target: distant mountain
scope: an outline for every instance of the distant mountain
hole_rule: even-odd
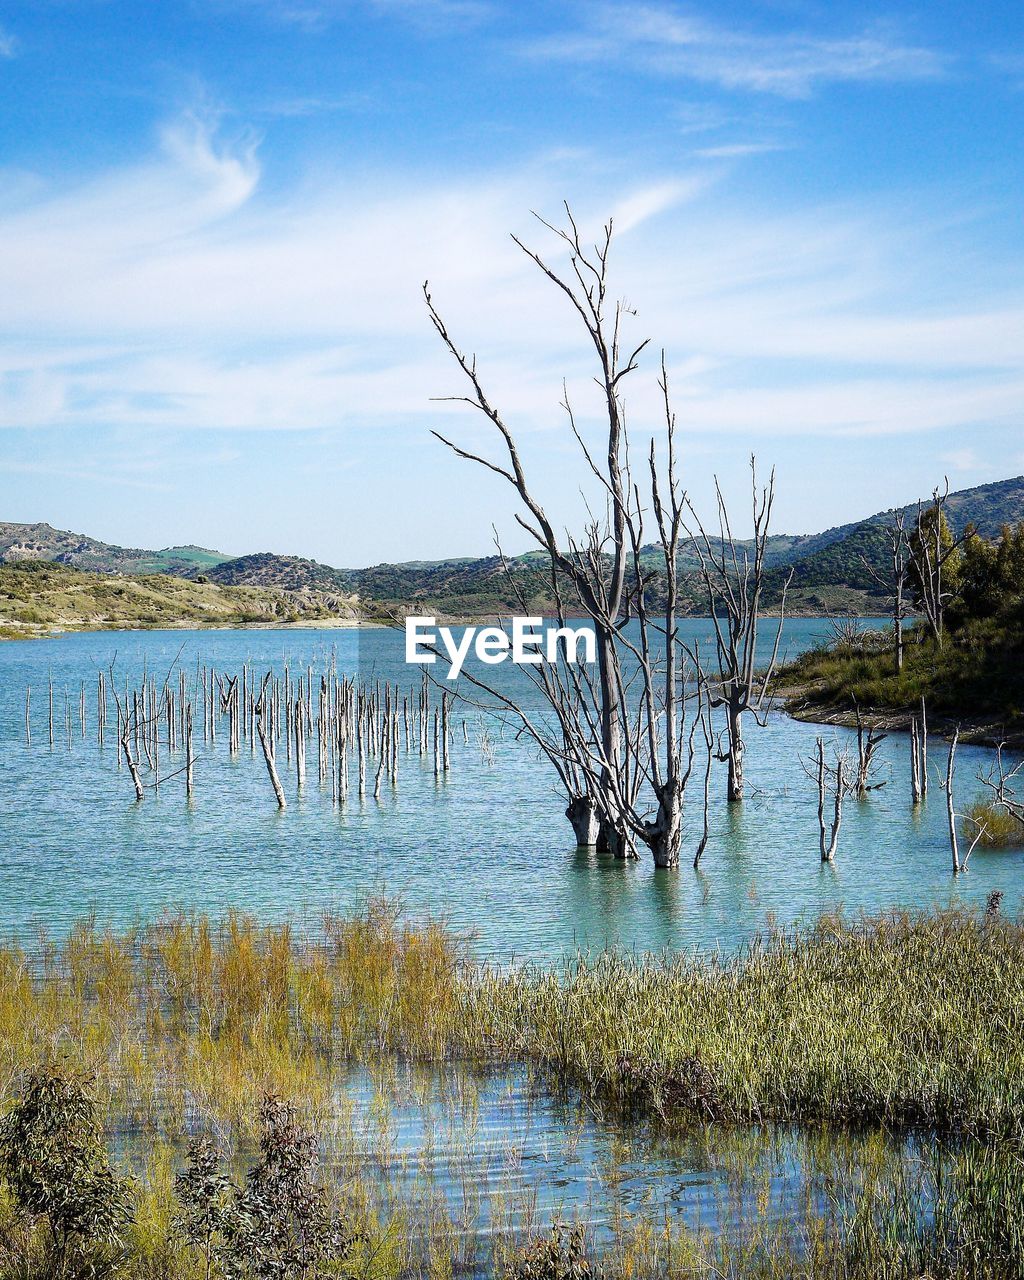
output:
[[[227,585],[248,585],[271,586],[291,590],[307,589],[349,591],[353,574],[309,559],[263,552],[225,560],[208,567],[195,567],[185,575],[193,578],[201,574],[211,581]]]
[[[266,552],[232,558],[194,545],[151,551],[124,548],[41,524],[0,524],[0,563],[45,559],[91,571],[128,575],[160,573],[227,586],[255,587],[316,597],[326,608],[341,607],[358,594],[367,616],[417,611],[457,617],[479,617],[515,611],[522,605],[497,556],[381,564],[361,569],[340,569],[309,559]],[[871,570],[884,571],[887,556],[884,531],[892,512],[880,513],[817,533],[770,536],[768,547],[768,603],[777,603],[785,576],[792,570],[791,605],[802,612],[877,611],[884,607],[884,594]],[[1023,476],[950,493],[946,509],[958,532],[970,521],[984,537],[995,538],[1003,525],[1024,521],[1024,480]],[[550,584],[542,555],[531,553],[510,560],[518,589],[530,609],[550,608]],[[684,599],[691,610],[704,607],[694,578],[699,562],[692,549],[683,547],[680,556]],[[904,507],[910,524],[918,511],[916,501]],[[653,565],[658,561],[657,547],[644,548]],[[750,543],[737,542],[740,553]]]
[[[170,573],[181,577],[217,564],[228,558],[221,553],[194,546],[173,547],[158,551],[132,549],[102,542],[85,535],[55,529],[47,523],[24,524],[0,522],[0,563],[15,563],[23,561],[50,561],[93,572],[132,574]]]
[[[835,608],[829,597],[840,586],[853,595],[860,594],[862,611],[884,606],[885,596],[875,574],[884,578],[890,556],[885,531],[893,519],[893,511],[880,512],[859,523],[842,526],[805,538],[796,558],[779,557],[769,577],[769,599],[778,599],[783,581],[792,568],[791,599],[807,607]],[[995,539],[1005,524],[1015,525],[1024,520],[1024,476],[950,493],[945,507],[951,524],[959,534],[970,522],[984,538]],[[908,530],[917,517],[917,502],[903,508]]]

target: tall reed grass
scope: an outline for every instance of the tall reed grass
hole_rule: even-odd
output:
[[[736,955],[642,956],[616,951],[577,957],[556,968],[478,966],[463,941],[439,923],[406,921],[391,903],[373,902],[351,916],[325,915],[313,925],[265,925],[235,912],[218,921],[182,913],[122,931],[86,919],[64,940],[0,946],[0,1106],[11,1105],[24,1072],[56,1057],[92,1075],[114,1148],[144,1147],[130,1276],[189,1276],[195,1269],[172,1232],[174,1175],[185,1136],[208,1129],[243,1150],[253,1140],[257,1098],[269,1091],[295,1102],[312,1128],[338,1138],[339,1077],[352,1064],[368,1064],[381,1080],[381,1162],[388,1146],[387,1062],[428,1062],[456,1075],[460,1065],[528,1065],[555,1087],[572,1088],[602,1114],[632,1113],[661,1126],[811,1125],[833,1134],[871,1123],[928,1133],[927,1173],[912,1183],[891,1142],[873,1167],[860,1143],[858,1161],[822,1183],[792,1224],[757,1230],[756,1214],[742,1239],[686,1230],[653,1215],[619,1222],[604,1266],[615,1276],[1011,1276],[1024,1271],[1024,1244],[1015,1222],[1024,1221],[1024,926],[1008,918],[953,912],[848,920],[832,915],[805,929],[766,933]],[[477,1209],[469,1196],[463,1222],[445,1206],[415,1228],[357,1179],[346,1189],[363,1223],[365,1275],[446,1275],[478,1265],[459,1249]],[[0,1204],[0,1276],[15,1276],[21,1228]],[[513,1267],[522,1241],[499,1232],[490,1267]],[[833,1184],[862,1205],[858,1214],[830,1209],[824,1188]]]

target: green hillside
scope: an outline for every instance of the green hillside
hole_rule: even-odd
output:
[[[22,523],[0,522],[0,563],[16,563],[26,561],[51,561],[94,572],[124,574],[170,573],[182,576],[218,564],[227,558],[221,553],[194,546],[179,546],[157,551],[128,548],[102,542],[84,535],[57,529],[46,523]]]
[[[128,576],[164,574],[217,585],[307,594],[329,610],[343,608],[351,596],[359,595],[364,615],[371,618],[416,611],[456,618],[479,618],[512,612],[521,606],[496,556],[382,564],[359,569],[341,569],[309,559],[264,552],[231,558],[197,546],[177,546],[158,551],[125,548],[41,524],[0,524],[0,563],[51,561],[98,573]],[[884,573],[888,554],[883,531],[892,514],[880,511],[864,520],[809,534],[771,534],[766,558],[769,569],[765,604],[777,608],[787,574],[793,570],[787,606],[798,613],[876,613],[885,610],[885,599],[872,570]],[[1002,526],[1024,520],[1024,476],[951,493],[946,506],[951,522],[959,531],[970,521],[986,539],[996,538]],[[529,608],[543,611],[552,608],[550,584],[542,554],[530,553],[509,561]],[[704,612],[706,605],[696,574],[700,563],[692,547],[682,547],[679,559],[684,612]],[[655,571],[661,558],[657,546],[648,546],[642,554]],[[904,509],[911,524],[917,511],[916,501]],[[741,556],[750,544],[739,540],[737,549]]]
[[[354,601],[326,598],[321,594],[193,582],[167,574],[145,575],[100,574],[46,561],[25,561],[0,567],[0,636],[7,638],[32,637],[58,631],[109,628],[153,628],[186,625],[198,626],[269,625],[355,619]]]
[[[884,714],[886,725],[902,726],[925,698],[934,721],[962,722],[965,734],[993,741],[1024,739],[1024,523],[1006,527],[998,539],[969,538],[948,560],[944,569],[950,592],[940,635],[921,621],[905,633],[903,666],[897,672],[892,633],[840,634],[834,643],[804,655],[780,674],[780,682],[789,688],[789,710],[808,719],[849,723],[856,707]]]

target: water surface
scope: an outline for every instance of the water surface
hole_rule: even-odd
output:
[[[238,906],[267,918],[357,905],[376,892],[398,896],[412,913],[441,915],[475,936],[478,955],[549,961],[574,949],[616,943],[643,950],[736,945],[769,922],[787,923],[841,907],[849,913],[962,902],[981,906],[992,889],[1004,890],[1006,910],[1018,910],[1023,853],[975,851],[967,876],[952,879],[943,795],[934,779],[926,804],[911,807],[907,735],[892,734],[878,752],[887,785],[862,802],[848,801],[837,861],[823,867],[818,850],[815,785],[801,767],[821,729],[775,713],[763,729],[748,720],[748,800],[741,806],[725,806],[723,769],[717,771],[711,840],[698,873],[688,864],[669,872],[576,849],[551,774],[529,745],[470,705],[455,711],[451,773],[437,780],[429,756],[402,755],[398,787],[336,807],[316,783],[315,761],[302,794],[281,760],[289,808],[277,811],[258,747],[230,757],[223,728],[214,747],[198,746],[195,797],[189,806],[180,775],[136,805],[127,775],[117,769],[112,732],[101,752],[94,734],[95,677],[113,661],[120,679],[146,668],[160,680],[178,664],[191,674],[199,662],[232,672],[248,661],[256,670],[326,668],[414,685],[421,672],[405,667],[402,634],[382,629],[88,633],[0,645],[0,929],[62,931],[87,910],[119,923],[175,906],[215,912]],[[988,750],[963,745],[958,756],[958,802],[962,808],[982,790],[974,775],[992,759]],[[783,648],[793,655],[828,633],[827,621],[796,618],[787,623]],[[88,692],[88,734],[83,741],[76,722],[70,750],[62,732],[65,689],[75,707],[83,680]],[[57,741],[51,750],[46,731],[46,684],[52,674],[58,709]],[[25,685],[32,685],[33,740],[25,744]],[[685,844],[691,850],[699,836],[699,797]],[[686,622],[691,638],[708,638],[709,622]],[[828,742],[850,743],[850,731],[827,728]],[[946,748],[932,739],[933,775]],[[508,666],[489,670],[514,681]]]

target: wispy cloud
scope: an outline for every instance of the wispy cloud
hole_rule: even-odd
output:
[[[697,156],[708,159],[736,159],[761,154],[775,152],[786,149],[785,144],[776,142],[755,142],[751,143],[737,143],[697,148],[694,153]]]
[[[491,0],[217,0],[222,7],[251,10],[279,25],[292,26],[311,34],[326,31],[341,21],[364,18],[368,12],[381,17],[393,17],[427,31],[438,26],[454,21],[478,23],[494,15],[495,7]]]
[[[366,92],[354,92],[350,94],[327,97],[315,95],[274,98],[261,104],[258,109],[261,116],[282,119],[303,119],[315,116],[361,112],[371,109],[375,104],[374,96]]]
[[[591,407],[592,371],[571,314],[507,238],[511,228],[556,256],[558,249],[525,214],[531,206],[555,219],[567,190],[589,237],[611,211],[617,224],[614,289],[641,307],[633,329],[668,349],[681,421],[695,431],[810,435],[900,433],[1015,420],[1024,401],[1024,286],[1015,290],[1008,272],[999,302],[986,303],[948,277],[949,246],[909,214],[814,208],[799,216],[728,208],[709,183],[713,165],[637,183],[631,164],[596,175],[592,155],[571,152],[504,170],[440,174],[432,184],[396,172],[360,177],[318,170],[316,182],[287,193],[262,191],[258,147],[249,136],[222,141],[201,118],[188,117],[167,127],[151,160],[62,191],[37,183],[14,210],[0,213],[0,292],[19,301],[0,321],[0,424],[13,427],[187,431],[228,429],[278,431],[357,427],[368,432],[436,421],[443,410],[429,398],[460,388],[426,321],[418,286],[427,276],[459,342],[477,350],[494,397],[531,439],[551,438],[564,375],[584,421]],[[634,423],[658,421],[654,376],[629,389]],[[911,305],[913,279],[946,279],[945,294],[925,307]],[[609,209],[607,190],[622,192]]]
[[[968,472],[977,471],[980,465],[978,456],[972,448],[967,447],[948,451],[939,454],[939,461],[954,472]]]
[[[52,477],[61,479],[81,481],[97,486],[111,486],[155,492],[169,493],[174,489],[170,483],[124,475],[108,468],[86,467],[71,464],[23,462],[0,459],[0,474]]]
[[[7,32],[4,28],[0,27],[0,58],[8,59],[14,57],[17,51],[17,42],[14,36]]]
[[[945,70],[945,58],[936,50],[903,42],[891,30],[877,25],[844,37],[824,37],[797,31],[784,34],[766,34],[723,27],[673,7],[629,3],[616,5],[600,4],[588,9],[586,21],[579,29],[539,39],[527,47],[532,56],[581,63],[603,63],[624,65],[661,76],[692,80],[729,89],[778,95],[785,98],[805,98],[826,83],[858,81],[905,81],[937,78]]]

